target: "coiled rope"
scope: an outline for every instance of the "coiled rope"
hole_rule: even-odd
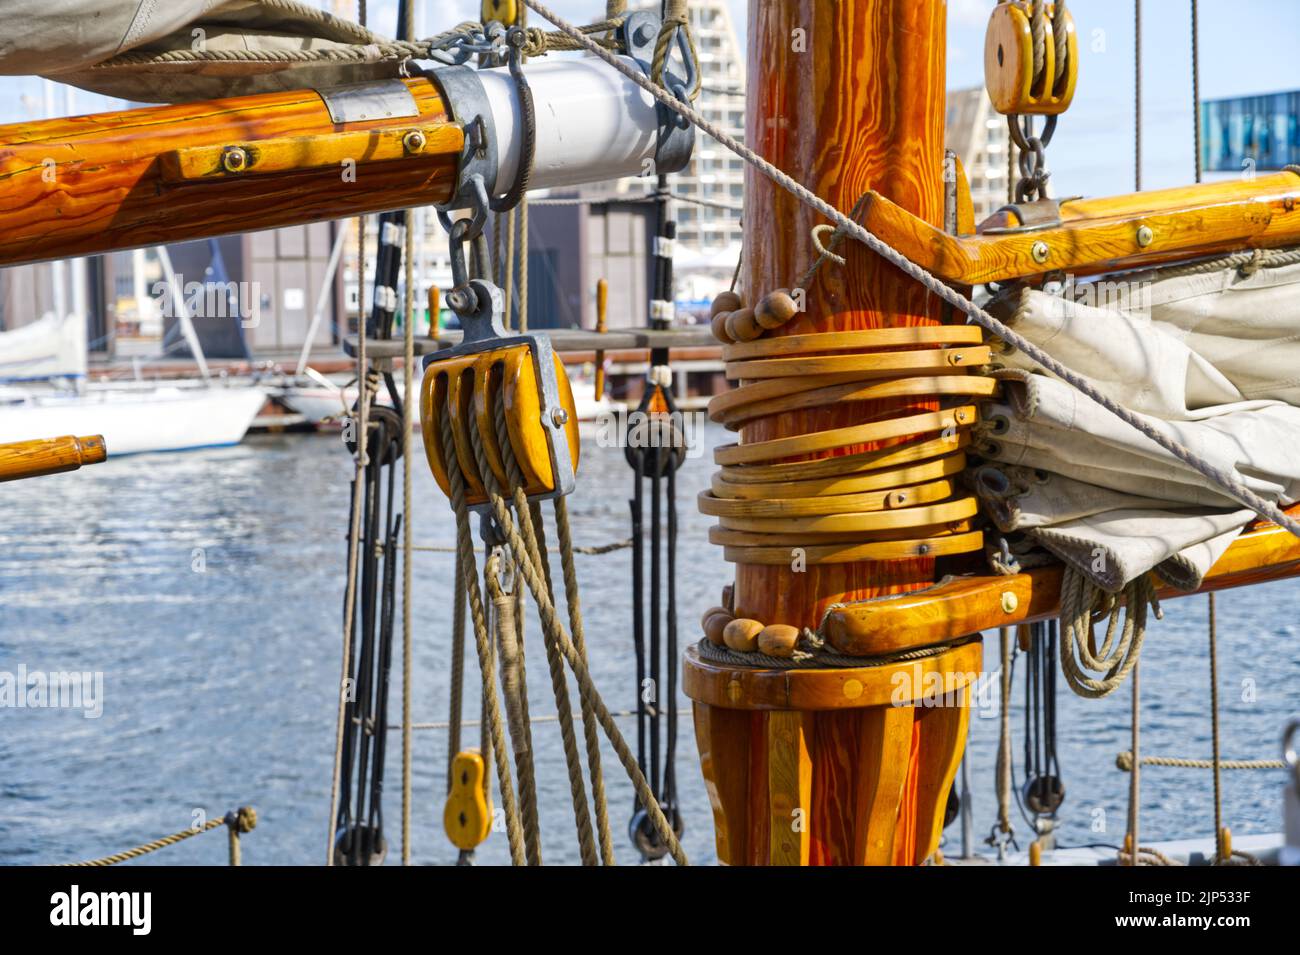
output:
[[[1062,579],[1059,654],[1066,681],[1074,692],[1086,698],[1102,698],[1118,688],[1137,664],[1145,636],[1148,608],[1153,606],[1159,619],[1160,611],[1150,574],[1144,574],[1128,584],[1120,595],[1107,594],[1095,585],[1089,577],[1070,565],[1065,565]],[[1100,613],[1109,613],[1104,643],[1098,648],[1095,641],[1094,621],[1100,607]],[[1102,672],[1100,679],[1086,671]]]
[[[772,181],[844,229],[847,234],[922,285],[926,289],[996,337],[1014,346],[1037,364],[1058,377],[1211,481],[1216,486],[1260,515],[1300,538],[1300,525],[1277,506],[1254,493],[1231,474],[1211,464],[1093,386],[1089,382],[933,275],[754,152],[688,105],[639,74],[537,0],[523,0],[527,5],[670,109],[705,131]]]

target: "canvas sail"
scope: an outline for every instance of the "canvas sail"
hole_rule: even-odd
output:
[[[7,0],[4,35],[0,39],[0,75],[39,75],[95,92],[144,103],[175,102],[336,85],[398,75],[401,62],[377,49],[383,38],[355,24],[289,0],[35,0]],[[357,62],[285,62],[272,56],[278,52],[319,53],[372,46],[374,55]],[[147,54],[180,53],[174,63],[140,62]],[[223,53],[235,54],[237,59],[202,58],[204,52]]]
[[[1266,498],[1286,506],[1300,499],[1300,268],[1291,252],[1252,268],[1179,268],[1136,273],[1055,292],[1016,288],[1000,295],[990,304],[1013,328],[1079,373],[1110,398],[1142,415],[1148,423]],[[1113,592],[1152,568],[1178,587],[1194,587],[1254,514],[1207,483],[1203,476],[1063,382],[1011,351],[1002,356],[1003,399],[986,405],[979,448],[986,462],[971,477],[1000,531],[1022,534]]]

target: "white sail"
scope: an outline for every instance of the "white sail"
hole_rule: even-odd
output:
[[[86,356],[86,322],[83,316],[71,315],[61,318],[51,312],[36,321],[9,331],[0,332],[0,381],[16,381],[65,377],[84,377],[87,369]]]

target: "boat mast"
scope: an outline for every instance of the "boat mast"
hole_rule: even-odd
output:
[[[888,684],[902,666],[824,669],[766,670],[707,663],[693,650],[687,653],[685,689],[695,701],[697,741],[713,807],[720,861],[731,864],[916,864],[931,856],[938,843],[946,797],[964,746],[967,709],[961,705],[924,709],[910,696],[891,696]],[[827,3],[810,0],[750,0],[746,140],[757,152],[839,209],[850,210],[870,188],[936,228],[944,227],[945,4],[892,0]],[[800,565],[794,548],[790,565],[738,564],[732,603],[735,617],[815,629],[829,605],[923,588],[935,580],[934,558]],[[857,243],[845,241],[835,250],[847,259],[843,267],[827,262],[805,290],[806,312],[767,334],[782,336],[940,324],[939,301]],[[817,256],[809,231],[825,220],[766,178],[752,173],[746,181],[744,300],[752,305],[768,293],[797,282]],[[936,410],[931,398],[846,402],[767,415],[743,426],[741,445]],[[934,676],[979,669],[978,644],[931,658]],[[876,444],[836,449],[838,454],[869,450]]]

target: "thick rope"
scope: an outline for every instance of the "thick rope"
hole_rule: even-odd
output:
[[[505,735],[494,675],[493,651],[490,641],[470,530],[464,479],[455,457],[451,454],[448,461],[448,478],[455,517],[462,575],[460,586],[466,591],[482,679],[482,706],[485,716],[483,742],[486,749],[490,742],[491,756],[495,762],[512,861],[515,866],[524,866],[526,862],[520,819],[508,764]],[[454,447],[451,419],[443,414],[441,424],[443,447]]]
[[[465,588],[459,582],[464,578],[460,555],[457,551],[454,575],[454,598],[450,671],[447,766],[447,778],[446,789],[449,794],[454,781],[453,764],[462,744],[464,659],[466,614]],[[482,755],[486,763],[489,757],[485,751]]]
[[[60,864],[64,867],[104,867],[119,864],[158,851],[214,829],[223,825],[227,826],[230,835],[229,850],[230,866],[239,866],[241,862],[239,835],[252,831],[256,827],[257,819],[256,811],[250,807],[241,807],[237,810],[228,813],[223,817],[211,819],[202,825],[190,828],[115,854],[91,860]]]
[[[494,615],[496,642],[500,663],[500,677],[516,770],[527,860],[529,865],[541,865],[539,816],[532,742],[526,694],[526,678],[516,625],[516,602],[514,593],[502,587],[499,578],[502,568],[502,559],[499,552],[494,552],[485,563],[485,580]]]
[[[1141,765],[1173,768],[1210,770],[1214,768],[1214,760],[1176,757],[1142,756]],[[1267,759],[1245,760],[1229,760],[1219,759],[1219,768],[1224,771],[1241,770],[1268,770],[1287,769],[1287,764],[1282,760]],[[1133,755],[1131,751],[1124,751],[1116,755],[1116,767],[1125,772],[1131,771],[1133,764]]]
[[[610,823],[600,755],[598,731],[594,713],[589,700],[581,698],[581,708],[588,763],[597,820],[597,828],[603,864],[615,865]],[[573,559],[575,549],[572,544],[572,537],[566,499],[562,496],[555,499],[554,508],[559,541],[566,602],[575,647],[583,659],[587,659],[584,627],[575,565]]]
[[[578,749],[567,682],[559,647],[552,631],[544,626],[543,636],[560,725],[581,856],[584,865],[594,865],[598,863]],[[523,478],[513,451],[504,415],[504,401],[495,401],[494,406],[496,436],[511,485],[516,489],[514,501],[519,523],[533,564],[544,568],[549,593],[550,587],[549,568],[544,562],[542,543],[538,539],[538,524],[533,521],[533,511],[522,490]],[[483,451],[482,440],[476,429],[471,429],[471,442],[480,472],[491,494],[502,495]]]
[[[996,762],[996,790],[998,801],[998,830],[1009,837],[1013,831],[1010,813],[1011,793],[1013,782],[1011,728],[1011,688],[1012,632],[1010,627],[1000,627],[999,631],[1000,649],[1000,717],[999,744]]]
[[[1113,692],[1136,666],[1145,636],[1148,607],[1155,605],[1159,615],[1154,586],[1148,573],[1127,584],[1121,598],[1104,594],[1085,574],[1066,564],[1061,584],[1060,655],[1062,670],[1072,690],[1085,698],[1101,698]],[[1110,602],[1109,617],[1105,639],[1100,648],[1095,648],[1093,616],[1099,597]],[[1093,677],[1086,670],[1103,672],[1101,679]],[[1123,626],[1118,626],[1122,614]]]
[[[589,701],[596,718],[624,768],[642,805],[646,807],[651,823],[678,865],[688,865],[688,860],[640,768],[595,685],[586,662],[578,652],[558,616],[538,570],[529,556],[529,549],[511,519],[503,497],[489,494],[489,501],[499,528],[506,538],[537,606],[543,625],[553,634],[578,683],[580,695]],[[443,415],[444,447],[453,447],[449,407]],[[447,460],[449,475],[454,472],[460,481],[459,465],[453,454]],[[464,504],[462,479],[460,503]]]
[[[1058,377],[1211,481],[1214,485],[1260,515],[1300,537],[1300,525],[1273,503],[1263,499],[1227,472],[1206,461],[1132,411],[1119,404],[1056,359],[918,265],[787,175],[692,108],[626,65],[537,0],[523,1],[592,53],[654,97],[660,103],[692,122],[792,195],[843,228],[845,232],[996,337],[1018,349],[1037,364]]]

